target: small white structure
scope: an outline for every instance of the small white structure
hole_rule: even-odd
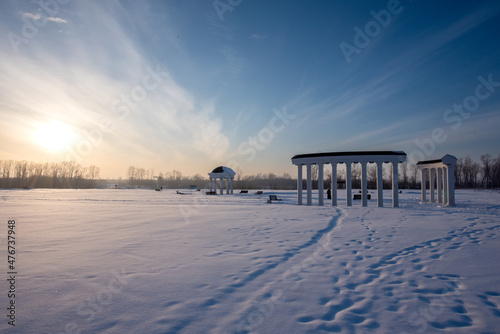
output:
[[[383,206],[383,188],[382,163],[392,163],[392,191],[393,207],[398,207],[398,164],[406,160],[406,153],[395,151],[362,151],[360,152],[336,152],[305,154],[297,155],[292,158],[292,163],[298,166],[298,185],[297,183],[298,195],[297,204],[302,206],[302,166],[306,165],[307,179],[307,205],[312,205],[312,192],[311,165],[318,164],[318,183],[319,201],[318,205],[322,206],[324,203],[324,197],[323,170],[324,164],[332,164],[332,182],[331,186],[332,196],[332,206],[337,206],[337,164],[342,163],[346,163],[346,184],[347,206],[352,206],[352,198],[351,167],[352,163],[361,163],[362,206],[367,206],[367,163],[376,163],[377,167],[377,200],[379,208]]]
[[[436,201],[434,188],[437,183],[437,203],[443,203],[449,206],[455,206],[454,171],[457,159],[455,156],[449,155],[447,154],[440,159],[417,162],[417,167],[421,172],[421,201],[426,203],[426,190],[427,176],[429,173],[429,182],[430,202],[435,203]]]
[[[219,166],[212,171],[209,175],[210,179],[210,192],[217,192],[217,179],[220,179],[220,194],[223,195],[224,181],[226,179],[226,194],[233,194],[233,181],[236,174],[230,167]]]

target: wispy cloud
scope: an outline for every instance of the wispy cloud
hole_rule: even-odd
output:
[[[262,40],[268,37],[267,35],[256,34],[252,34],[250,37],[250,39],[255,40]]]
[[[130,109],[126,117],[121,117],[112,110],[113,101],[130,98],[134,88],[143,86],[147,66],[154,69],[159,64],[168,73],[169,64],[160,64],[151,59],[126,26],[113,13],[113,8],[103,8],[97,5],[78,7],[79,16],[71,26],[71,37],[60,40],[59,49],[47,49],[47,35],[36,36],[38,43],[29,43],[30,52],[13,55],[4,50],[0,52],[0,110],[3,125],[19,135],[2,138],[2,142],[15,146],[27,156],[36,156],[36,144],[30,141],[30,135],[40,123],[56,119],[71,125],[82,139],[87,138],[89,133],[99,128],[100,122],[105,119],[111,120],[114,130],[110,133],[104,133],[102,143],[94,146],[94,152],[84,158],[91,162],[103,152],[109,153],[108,158],[118,161],[129,160],[132,155],[136,162],[147,166],[162,165],[167,168],[176,164],[176,157],[193,161],[201,157],[211,160],[223,156],[229,145],[229,141],[223,131],[223,119],[219,117],[214,102],[199,100],[171,76],[165,77],[157,88],[147,92],[147,96]],[[22,13],[32,20],[44,19],[38,14]],[[49,20],[55,23],[68,23],[63,19],[54,17]],[[102,33],[102,28],[106,28],[106,37]],[[231,71],[238,71],[236,65]],[[15,66],[21,62],[23,66]]]
[[[35,13],[35,14],[27,12],[20,12],[23,17],[37,21],[47,21],[56,23],[61,24],[66,24],[69,22],[68,21],[59,17],[55,17],[42,15],[39,13]]]

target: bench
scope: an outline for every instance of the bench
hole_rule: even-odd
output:
[[[240,193],[248,193],[248,190],[241,190]]]
[[[354,194],[354,195],[353,199],[356,200],[361,200],[362,198],[362,194]],[[367,199],[370,200],[371,198],[371,194],[367,194]]]
[[[217,192],[215,191],[208,191],[207,190],[206,195],[217,195]]]
[[[257,191],[256,190],[255,195],[259,195],[263,194],[263,191]]]
[[[267,203],[272,203],[273,201],[277,201],[281,202],[282,200],[276,197],[278,196],[274,195],[269,195],[269,201],[268,199]]]

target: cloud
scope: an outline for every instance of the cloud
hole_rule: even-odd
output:
[[[55,119],[66,123],[74,128],[81,141],[95,140],[91,154],[83,156],[85,163],[101,164],[97,159],[104,156],[106,160],[113,161],[118,171],[124,163],[165,168],[178,168],[187,161],[196,166],[193,162],[223,157],[229,145],[229,141],[223,131],[224,120],[218,116],[215,104],[196,97],[171,76],[163,77],[157,88],[146,90],[147,95],[128,109],[126,116],[116,113],[112,106],[114,101],[129,98],[143,86],[147,75],[151,75],[147,68],[156,69],[158,64],[168,74],[169,63],[161,63],[151,58],[140,42],[130,32],[131,28],[127,21],[111,3],[106,6],[96,3],[82,5],[72,2],[72,8],[65,8],[79,15],[72,18],[71,35],[67,37],[48,33],[37,35],[18,55],[0,49],[0,116],[2,128],[11,130],[0,134],[0,152],[13,152],[9,147],[15,147],[19,154],[15,159],[43,159],[29,135],[40,124]],[[105,119],[112,123],[113,131],[101,132],[100,124]],[[40,14],[22,13],[29,20],[45,20]],[[46,19],[55,23],[67,23],[62,19],[54,17]],[[151,87],[155,82],[149,77],[147,84]],[[237,64],[232,70],[238,73]],[[103,171],[112,174],[117,172]]]
[[[253,34],[250,37],[250,39],[256,40],[260,40],[264,39],[268,37],[267,35]]]
[[[68,22],[67,20],[57,17],[48,17],[39,13],[33,14],[34,13],[25,12],[21,12],[21,15],[26,18],[31,19],[35,21],[47,21],[56,23],[61,24],[67,24]]]

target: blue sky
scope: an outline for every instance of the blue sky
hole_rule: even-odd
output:
[[[179,1],[105,1],[47,0],[43,1],[1,1],[0,6],[0,159],[47,161],[75,160],[85,165],[99,165],[103,177],[124,176],[129,165],[162,171],[179,170],[188,175],[204,174],[220,164],[238,167],[246,174],[261,172],[296,173],[289,159],[295,154],[331,151],[373,150],[403,150],[414,160],[438,158],[447,153],[477,159],[484,153],[499,154],[500,132],[500,3],[496,1],[371,1],[263,1],[257,0]]]

